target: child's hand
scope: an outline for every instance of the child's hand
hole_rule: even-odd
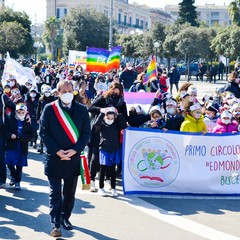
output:
[[[163,131],[166,132],[169,130],[166,128],[162,128]]]
[[[151,123],[151,127],[154,128],[158,126],[158,123],[155,121]]]
[[[14,134],[12,134],[11,137],[11,139],[16,139],[18,137]]]
[[[101,107],[100,112],[105,114],[105,112],[106,108],[102,108]]]
[[[232,135],[233,134],[237,133],[237,131],[232,131]]]

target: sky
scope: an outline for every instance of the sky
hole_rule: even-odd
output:
[[[10,7],[14,9],[16,11],[24,11],[29,15],[31,20],[33,24],[42,22],[46,20],[46,0],[5,0],[5,5]],[[148,0],[146,4],[146,0],[129,0],[130,3],[137,2],[135,3],[141,4],[145,4],[151,7],[155,7],[164,8],[166,4],[177,4],[182,1],[180,0],[166,0],[168,1],[160,0]],[[205,3],[212,4],[223,5],[227,5],[233,0],[214,0],[216,1],[210,0],[197,0],[195,1],[196,5],[205,5]]]

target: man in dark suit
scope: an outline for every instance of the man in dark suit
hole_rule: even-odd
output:
[[[53,228],[50,235],[54,237],[60,237],[61,235],[60,222],[66,230],[71,230],[72,226],[69,220],[74,205],[75,193],[77,185],[78,177],[80,173],[80,155],[89,140],[90,134],[90,122],[88,112],[86,108],[73,100],[73,84],[69,81],[60,81],[57,86],[58,96],[60,98],[52,103],[46,105],[42,114],[40,122],[40,134],[44,142],[47,149],[47,153],[45,163],[45,174],[48,178],[50,189],[49,201],[51,222]],[[63,179],[63,191],[61,184]]]

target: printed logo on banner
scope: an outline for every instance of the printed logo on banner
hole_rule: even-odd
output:
[[[178,153],[174,146],[170,142],[163,138],[155,137],[149,137],[143,139],[135,144],[131,151],[130,150],[128,165],[129,171],[133,178],[140,184],[146,187],[154,187],[156,188],[165,186],[171,184],[176,178],[178,174],[180,166],[180,161]]]

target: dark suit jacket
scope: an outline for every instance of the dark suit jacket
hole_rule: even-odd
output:
[[[51,103],[46,105],[42,114],[40,121],[40,135],[42,138],[47,149],[47,154],[45,162],[45,175],[55,178],[61,178],[65,179],[80,175],[80,154],[84,149],[89,140],[90,134],[90,122],[88,112],[84,106],[74,101],[73,100],[71,108],[68,112],[71,118],[75,124],[77,128],[80,135],[76,144],[72,143],[65,132],[56,116]],[[63,161],[55,154],[61,149],[66,150],[73,149],[78,152],[68,161]],[[62,106],[60,101],[61,108]]]

